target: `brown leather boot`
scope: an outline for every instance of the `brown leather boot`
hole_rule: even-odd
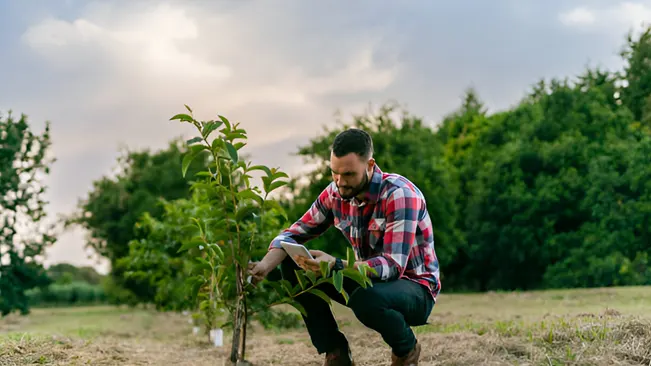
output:
[[[326,358],[323,366],[355,366],[350,349],[347,347],[344,349],[337,349],[333,351],[326,354]]]
[[[402,357],[398,357],[392,353],[392,366],[418,366],[419,358],[421,350],[420,343],[417,342],[414,348],[406,355]]]

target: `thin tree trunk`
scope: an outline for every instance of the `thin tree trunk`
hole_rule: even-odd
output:
[[[248,319],[248,314],[247,307],[246,298],[243,294],[242,296],[243,312],[243,318],[241,334],[242,334],[241,339],[241,349],[240,360],[245,361],[246,339]]]
[[[237,298],[238,298],[234,320],[233,327],[232,347],[231,351],[230,360],[233,364],[237,364],[240,343],[240,339],[242,326],[242,322],[244,317],[243,300],[243,288],[241,278],[241,269],[239,264],[236,264]]]

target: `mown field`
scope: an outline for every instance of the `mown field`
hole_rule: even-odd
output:
[[[582,290],[454,295],[442,294],[428,325],[414,329],[423,345],[422,365],[651,365],[651,287],[630,287]],[[0,365],[223,365],[228,349],[213,347],[203,335],[193,335],[188,315],[155,312],[147,310],[98,306],[89,307],[50,309],[35,309],[29,317],[11,316],[0,320]],[[304,329],[285,331],[265,331],[257,327],[250,334],[246,357],[255,365],[321,365],[324,359],[315,352]],[[346,308],[336,307],[337,318],[350,341],[358,365],[390,365],[390,352],[378,335],[362,326]]]

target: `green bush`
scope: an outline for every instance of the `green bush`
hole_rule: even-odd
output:
[[[30,290],[26,293],[30,306],[39,307],[62,306],[85,305],[94,305],[107,303],[107,298],[102,287],[98,285],[92,285],[85,282],[73,282],[66,284],[53,284],[44,288],[38,288]]]

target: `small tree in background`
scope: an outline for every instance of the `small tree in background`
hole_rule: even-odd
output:
[[[305,316],[305,311],[295,299],[300,293],[311,292],[329,302],[325,294],[315,287],[329,282],[348,300],[348,295],[343,288],[343,276],[351,278],[364,287],[372,284],[366,273],[371,270],[367,265],[353,269],[355,258],[352,250],[348,251],[348,269],[332,273],[327,263],[323,262],[319,273],[297,270],[298,284],[292,288],[288,280],[272,281],[263,281],[257,289],[248,282],[246,270],[253,257],[264,255],[271,239],[288,220],[284,211],[277,201],[269,198],[270,193],[287,184],[288,175],[280,170],[262,165],[252,165],[243,158],[240,152],[247,142],[246,131],[222,116],[218,116],[220,120],[198,121],[193,117],[191,108],[186,105],[187,113],[174,115],[171,119],[194,125],[200,135],[189,140],[190,150],[184,157],[181,168],[184,175],[195,156],[208,150],[212,158],[207,170],[195,174],[198,179],[191,184],[195,205],[195,215],[188,219],[194,233],[185,240],[179,251],[188,251],[193,262],[192,275],[187,282],[203,316],[207,329],[212,329],[215,325],[221,310],[227,311],[228,318],[223,325],[233,329],[230,359],[232,363],[245,362],[246,336],[246,327],[250,320],[250,316],[276,305],[291,304]],[[251,185],[252,174],[255,170],[262,173],[263,189]],[[210,135],[217,131],[219,136],[210,140]],[[264,296],[255,296],[262,291]]]
[[[40,181],[43,176],[49,173],[49,166],[54,160],[47,160],[46,153],[50,145],[50,126],[47,122],[43,134],[37,135],[33,133],[25,115],[16,120],[10,112],[4,119],[0,114],[0,313],[4,316],[18,309],[24,315],[29,313],[29,305],[25,291],[33,288],[47,286],[51,282],[39,261],[46,248],[55,241],[51,226],[46,228],[42,221],[45,216],[43,194],[46,188]]]

